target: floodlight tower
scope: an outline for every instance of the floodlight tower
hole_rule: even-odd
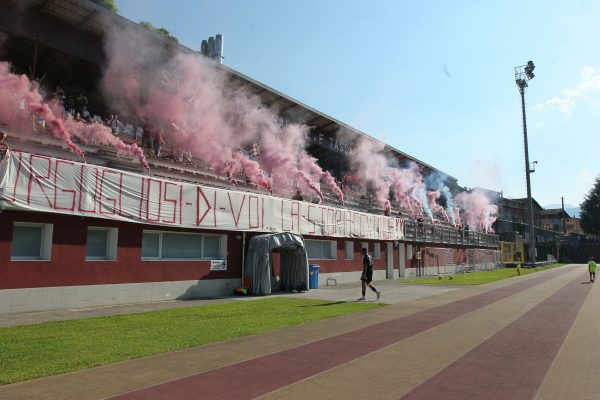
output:
[[[528,61],[526,65],[519,66],[514,68],[515,72],[515,80],[521,96],[522,108],[523,129],[525,156],[525,165],[527,192],[527,199],[529,211],[529,244],[530,258],[533,266],[535,266],[536,257],[535,240],[534,213],[532,196],[531,195],[531,189],[530,174],[536,170],[531,167],[529,161],[527,131],[525,105],[525,90],[528,86],[528,81],[534,78],[534,74],[533,71],[535,68],[533,61]]]

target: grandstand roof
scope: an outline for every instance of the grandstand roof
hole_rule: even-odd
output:
[[[180,51],[198,53],[193,50],[180,44],[168,40],[156,33],[152,32],[136,23],[110,11],[89,0],[9,0],[6,4],[12,3],[12,7],[36,14],[47,16],[66,24],[73,28],[101,38],[107,30],[120,27],[139,30],[170,46],[174,46]],[[301,121],[316,131],[334,135],[338,133],[359,137],[364,136],[384,145],[385,150],[399,162],[414,161],[423,167],[427,172],[439,170],[373,137],[292,98],[225,65],[220,66],[227,72],[232,80],[237,80],[252,93],[259,96],[267,107],[278,107],[282,116],[293,117],[294,121]],[[456,178],[448,175],[449,179],[456,182]]]

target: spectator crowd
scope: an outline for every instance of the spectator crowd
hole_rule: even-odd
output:
[[[67,94],[61,86],[57,85],[52,93],[51,97],[57,101],[64,108],[63,117],[66,118],[70,115],[75,122],[86,124],[101,124],[110,128],[113,135],[132,139],[136,142],[139,142],[147,157],[163,157],[162,149],[167,145],[165,138],[165,128],[161,126],[155,126],[150,118],[142,117],[136,125],[121,121],[117,113],[109,113],[103,118],[99,115],[92,114],[89,109],[89,102],[86,93],[82,91]],[[169,158],[173,161],[178,161],[184,163],[193,163],[193,157],[190,149],[177,149],[169,148],[165,158]],[[34,130],[45,130],[45,121],[34,115],[32,119]]]

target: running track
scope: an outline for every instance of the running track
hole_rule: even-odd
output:
[[[351,316],[210,346],[206,346],[85,371],[0,387],[0,398],[109,398],[122,400],[155,399],[302,399],[374,398],[379,399],[599,399],[600,395],[595,388],[595,380],[600,377],[599,361],[600,350],[596,350],[600,325],[594,311],[600,299],[600,290],[588,283],[584,266],[570,266],[492,284],[476,290],[458,290],[409,304],[401,304],[371,311],[361,316]]]

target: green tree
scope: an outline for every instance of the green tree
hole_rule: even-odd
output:
[[[112,11],[114,13],[118,13],[118,8],[115,3],[115,0],[91,0],[92,2],[97,4]]]
[[[179,42],[178,38],[171,34],[168,30],[163,27],[158,28],[154,26],[151,22],[147,21],[140,21],[140,23],[139,24],[143,26],[149,30],[157,33],[161,35],[167,39],[172,40],[178,43]]]
[[[595,180],[595,184],[583,201],[580,206],[581,210],[580,219],[581,217],[581,226],[584,232],[590,234],[600,234],[600,174]]]

